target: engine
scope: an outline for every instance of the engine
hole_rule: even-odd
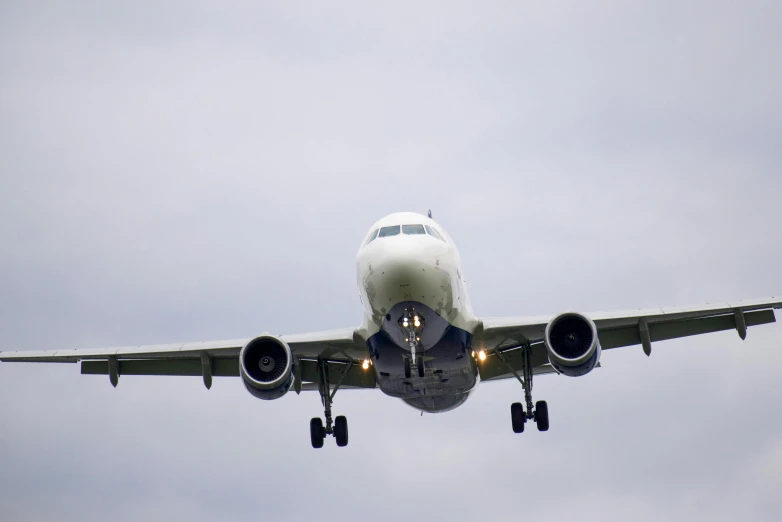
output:
[[[571,311],[560,315],[551,320],[545,330],[545,343],[548,353],[549,362],[559,373],[573,377],[585,375],[594,369],[598,363],[601,351],[596,327],[593,321],[583,315]]]
[[[294,359],[289,346],[279,338],[268,335],[263,335],[250,340],[241,350],[239,356],[240,373],[245,386],[250,393],[256,397],[265,400],[278,399],[287,393],[293,383],[294,367]]]

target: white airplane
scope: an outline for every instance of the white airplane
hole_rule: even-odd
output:
[[[357,284],[365,315],[360,327],[314,333],[275,336],[265,333],[254,338],[101,349],[0,352],[0,362],[81,362],[81,374],[107,374],[115,388],[121,375],[201,376],[207,389],[211,387],[213,376],[240,376],[248,392],[263,400],[279,399],[289,391],[318,390],[324,407],[325,425],[320,417],[310,421],[311,446],[321,448],[327,435],[334,435],[338,447],[348,444],[348,428],[345,416],[331,417],[332,400],[340,388],[376,388],[424,412],[444,412],[462,405],[480,381],[516,378],[524,387],[525,403],[511,404],[512,431],[522,433],[527,421],[534,421],[541,432],[550,428],[546,401],[532,402],[532,376],[553,373],[574,377],[585,375],[598,366],[602,350],[641,344],[646,355],[651,354],[652,342],[724,330],[735,329],[743,340],[749,326],[775,322],[774,309],[782,308],[782,299],[774,298],[699,306],[585,314],[570,311],[554,316],[479,318],[471,309],[457,247],[442,227],[429,217],[414,213],[397,213],[382,218],[370,228],[357,254]]]

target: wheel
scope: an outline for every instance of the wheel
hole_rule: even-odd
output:
[[[535,406],[535,411],[534,415],[536,424],[539,431],[547,431],[549,428],[549,422],[548,409],[546,401],[538,401]]]
[[[522,404],[517,402],[511,405],[511,411],[512,425],[514,433],[523,433],[526,420],[525,413]]]
[[[345,416],[338,416],[335,418],[334,433],[338,447],[345,447],[348,443],[348,428],[347,421]]]
[[[325,435],[322,419],[318,418],[312,418],[310,422],[310,429],[311,441],[313,448],[322,448],[324,443]]]
[[[419,377],[423,378],[425,374],[425,369],[423,363],[423,359],[418,357],[417,362],[417,368]]]
[[[409,358],[405,358],[404,361],[404,370],[405,378],[410,378],[411,376],[411,363]]]

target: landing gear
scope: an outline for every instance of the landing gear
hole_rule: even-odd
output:
[[[425,375],[425,369],[422,357],[418,357],[415,364],[410,363],[412,358],[405,357],[404,362],[404,374],[406,379],[409,379],[412,375],[412,370],[415,369],[417,370],[417,375],[422,379]]]
[[[523,433],[526,420],[533,420],[536,424],[539,431],[547,431],[549,428],[549,420],[547,403],[543,401],[536,402],[533,410],[532,395],[532,386],[533,374],[531,360],[531,346],[525,345],[520,348],[522,351],[523,378],[506,362],[499,350],[497,353],[501,361],[509,367],[514,375],[520,382],[523,386],[525,394],[526,412],[522,403],[516,402],[511,405],[511,414],[512,426],[514,433]]]
[[[535,406],[534,419],[537,425],[539,431],[543,432],[549,430],[549,426],[548,409],[546,401],[538,401]]]
[[[525,413],[522,404],[517,402],[511,405],[511,413],[512,425],[514,433],[523,433],[526,420]]]
[[[319,448],[323,447],[324,442],[325,438],[325,432],[321,418],[312,418],[310,422],[310,431],[311,441],[313,448]]]
[[[329,379],[329,368],[327,360],[319,359],[317,365],[319,380],[318,385],[322,403],[324,407],[324,414],[326,422],[325,427],[321,418],[313,418],[310,422],[310,429],[311,443],[314,448],[322,448],[326,435],[334,435],[338,446],[343,447],[348,444],[348,426],[346,416],[338,416],[333,421],[331,409],[332,401],[342,381],[353,365],[353,363],[348,364],[346,368],[338,380],[332,392]]]
[[[346,446],[348,443],[348,428],[347,421],[345,416],[337,416],[335,420],[334,435],[336,440],[337,446],[342,447]]]
[[[410,354],[409,358],[405,357],[404,364],[404,372],[406,380],[411,377],[413,369],[417,370],[418,377],[424,378],[425,370],[422,358],[416,355],[420,340],[419,334],[423,327],[424,319],[416,313],[414,307],[411,310],[405,309],[403,314],[399,321],[400,326],[405,330],[407,336],[405,340],[409,343]]]

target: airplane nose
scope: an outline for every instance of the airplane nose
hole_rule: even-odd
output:
[[[415,283],[425,276],[428,270],[434,271],[434,263],[428,263],[420,257],[420,253],[400,249],[388,253],[376,269],[387,283],[403,285]]]
[[[427,259],[419,250],[400,248],[385,252],[382,258],[374,261],[367,281],[373,289],[368,293],[373,309],[379,311],[388,310],[398,303],[405,301],[414,301],[429,303],[432,308],[436,308],[439,298],[450,286],[445,273],[437,269],[436,258]]]

